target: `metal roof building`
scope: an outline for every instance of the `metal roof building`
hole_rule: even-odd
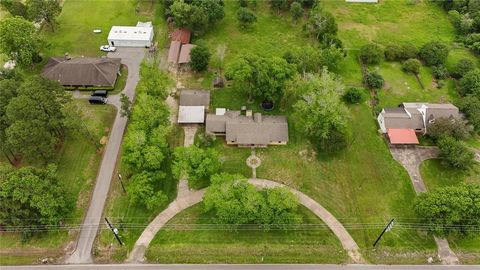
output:
[[[153,28],[150,23],[144,23],[140,22],[135,26],[113,26],[110,31],[108,37],[108,42],[110,46],[123,47],[151,47],[154,34]]]

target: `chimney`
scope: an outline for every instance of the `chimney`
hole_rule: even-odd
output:
[[[259,123],[263,122],[262,121],[262,114],[260,113],[255,113],[254,116],[254,122]]]

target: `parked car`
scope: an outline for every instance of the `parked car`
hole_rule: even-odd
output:
[[[114,52],[116,51],[116,47],[115,47],[108,45],[102,45],[104,46],[100,46],[100,50],[106,52]]]
[[[106,90],[96,90],[92,92],[91,95],[92,96],[97,96],[104,97],[106,98],[108,94],[108,91]]]
[[[106,97],[98,96],[91,96],[89,99],[89,103],[92,104],[107,104],[108,99]]]

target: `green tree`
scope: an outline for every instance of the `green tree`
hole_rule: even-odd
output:
[[[140,69],[140,75],[142,79],[138,83],[136,89],[138,94],[147,94],[153,97],[158,98],[162,100],[166,99],[168,95],[167,87],[171,84],[171,79],[169,78],[167,73],[160,70],[157,63],[150,64],[146,62],[142,62]]]
[[[418,59],[408,59],[402,64],[402,68],[405,72],[410,73],[417,75],[418,75],[420,71],[421,63]]]
[[[130,117],[131,113],[131,106],[132,102],[130,100],[128,96],[123,93],[122,92],[120,96],[121,108],[120,115],[123,117]]]
[[[332,14],[322,9],[318,2],[311,10],[307,23],[304,26],[304,30],[310,35],[316,38],[317,40],[322,41],[327,37],[331,35],[335,36],[337,34],[338,28],[336,21]]]
[[[440,150],[440,156],[444,159],[447,164],[454,168],[463,169],[468,169],[474,164],[475,160],[474,161],[475,156],[474,152],[469,149],[466,145],[459,141],[454,138],[448,136],[444,136],[437,140],[437,145]]]
[[[40,50],[43,46],[44,42],[37,33],[37,31],[32,23],[20,17],[9,17],[11,18],[6,18],[0,21],[0,50],[20,66],[25,67],[29,66],[33,63],[33,59],[38,56]]]
[[[381,89],[383,86],[385,82],[382,76],[376,72],[369,72],[366,76],[365,81],[368,87],[375,89]]]
[[[196,46],[191,50],[190,55],[191,60],[190,61],[190,65],[193,70],[199,72],[207,70],[211,55],[207,47],[201,44]]]
[[[139,94],[136,98],[136,102],[137,104],[133,107],[132,112],[130,119],[131,120],[130,125],[134,127],[134,129],[144,131],[148,133],[154,129],[159,126],[167,126],[170,124],[169,121],[170,113],[168,108],[164,101],[154,97],[147,94]]]
[[[435,121],[427,125],[427,132],[428,136],[435,140],[437,140],[444,136],[449,136],[454,138],[458,140],[465,140],[470,137],[471,129],[466,123],[466,122],[461,119],[452,119],[444,117],[436,118]]]
[[[465,97],[461,99],[459,106],[462,111],[466,116],[469,122],[469,123],[473,125],[477,133],[480,132],[480,99],[479,97],[475,97],[470,95]]]
[[[420,58],[424,61],[427,66],[443,65],[448,57],[449,51],[448,46],[443,43],[439,41],[432,41],[425,44],[420,48],[419,53]]]
[[[256,15],[251,11],[247,8],[241,7],[237,10],[236,16],[237,14],[237,19],[239,22],[240,28],[245,30],[246,29],[251,28],[251,27],[257,20]]]
[[[131,203],[138,205],[143,205],[147,207],[147,209],[152,210],[160,207],[165,204],[168,200],[168,198],[164,192],[160,188],[160,184],[164,179],[166,175],[162,172],[158,171],[154,172],[148,172],[144,171],[140,173],[133,175],[129,180],[127,188],[128,196]]]
[[[278,12],[276,13],[280,13],[280,11],[284,11],[288,9],[289,1],[287,0],[269,0],[269,3],[272,9],[274,9]]]
[[[444,67],[446,66],[441,65],[437,65],[432,67],[432,73],[435,79],[439,80],[446,79],[449,75],[448,70]]]
[[[175,23],[178,27],[186,27],[196,32],[201,34],[205,32],[217,22],[224,18],[224,5],[222,0],[193,0],[189,1],[179,0],[174,0],[172,4],[169,7],[169,14],[173,16]]]
[[[271,225],[270,227],[274,227],[278,226],[283,227],[289,224],[300,224],[302,220],[298,213],[298,200],[295,195],[285,188],[277,187],[275,188],[265,189],[261,192],[265,200],[265,204],[260,210],[259,219],[260,217],[259,224]]]
[[[56,167],[52,165],[44,169],[40,169],[32,167],[24,167],[19,169],[0,167],[0,202],[0,224],[4,226],[23,226],[32,230],[44,228],[48,225],[59,225],[61,221],[65,219],[73,208],[73,202],[72,198],[65,188],[58,180],[56,174]]]
[[[296,2],[292,2],[290,6],[290,11],[292,18],[292,19],[296,24],[303,16],[303,11],[304,13],[301,3],[294,1]]]
[[[218,154],[214,149],[203,149],[194,145],[187,147],[180,147],[175,150],[174,155],[174,161],[172,170],[179,179],[185,173],[187,177],[190,185],[192,187],[198,188],[206,186],[210,181],[211,176],[215,174],[219,171],[221,165]]]
[[[293,106],[295,110],[294,116],[299,127],[320,149],[331,150],[337,150],[345,146],[346,138],[347,110],[345,106],[341,101],[344,90],[344,85],[334,77],[334,75],[325,69],[322,73],[321,77],[313,76],[298,83],[298,90],[300,98]]]
[[[282,97],[285,88],[288,81],[295,75],[294,66],[288,63],[285,59],[277,57],[264,57],[254,54],[247,53],[240,56],[228,65],[226,71],[226,76],[235,80],[236,87],[248,93],[250,101],[254,98],[261,98],[264,100],[273,102]]]
[[[443,236],[453,233],[459,233],[466,234],[472,231],[472,229],[480,225],[480,186],[472,184],[463,184],[456,186],[452,186],[439,188],[432,191],[420,194],[416,199],[414,208],[417,215],[423,224],[427,224],[432,233]]]
[[[27,13],[27,9],[24,3],[20,0],[3,0],[1,1],[0,2],[0,6],[2,7],[10,13],[13,17],[18,16],[27,19],[28,17]]]
[[[298,72],[300,72],[304,77],[307,73],[311,73],[320,71],[322,64],[322,51],[319,49],[309,45],[302,47],[296,47],[286,53],[283,58],[290,64],[295,64]],[[325,62],[327,61],[325,58]]]
[[[464,59],[460,59],[456,64],[454,69],[454,73],[457,77],[461,78],[462,77],[469,72],[475,69],[476,67],[475,62],[474,64],[473,60],[466,58],[462,58]]]
[[[17,96],[17,90],[20,86],[21,81],[16,79],[5,79],[0,81],[0,150],[8,161],[13,165],[14,165],[17,160],[13,148],[8,141],[6,131],[10,124],[7,117],[6,112],[7,107],[11,100],[12,99]]]
[[[265,203],[264,199],[259,192],[240,175],[231,175],[223,173],[212,177],[210,187],[208,187],[203,200],[205,212],[212,211],[215,213],[217,223],[224,224],[251,224],[258,220],[260,210]]]
[[[460,93],[464,96],[468,95],[472,95],[480,98],[480,69],[475,69],[466,73],[460,81],[459,86]]]
[[[30,19],[34,21],[39,23],[44,22],[51,27],[52,32],[54,32],[54,24],[56,24],[56,17],[60,14],[61,10],[60,4],[58,0],[26,0],[27,13]]]
[[[359,56],[361,61],[365,64],[377,64],[384,59],[384,52],[382,48],[378,45],[373,43],[370,44],[366,44],[360,48]]]
[[[329,46],[331,47],[325,47],[321,52],[320,59],[320,63],[322,67],[327,67],[329,71],[335,71],[339,70],[341,61],[344,59],[344,54],[343,49],[333,46]]]

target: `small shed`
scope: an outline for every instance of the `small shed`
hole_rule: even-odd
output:
[[[121,47],[142,47],[149,48],[152,44],[154,33],[153,28],[150,23],[143,23],[139,22],[136,26],[113,26],[110,31],[108,37],[108,42],[110,46]]]
[[[191,35],[191,31],[187,29],[183,28],[178,28],[180,29],[175,29],[173,33],[171,35],[171,41],[177,41],[181,43],[182,44],[188,44],[190,41]]]
[[[175,64],[179,63],[178,62],[178,58],[180,53],[181,43],[178,41],[172,41],[170,45],[169,51],[168,54],[168,63]]]
[[[190,62],[190,54],[191,50],[197,45],[189,44],[183,44],[181,47],[181,48],[178,60],[178,64],[185,64]]]
[[[179,123],[204,123],[205,119],[205,107],[203,106],[179,106],[178,124]]]
[[[387,134],[390,141],[390,144],[395,145],[417,145],[420,143],[419,142],[414,129],[396,129],[390,128],[392,129],[387,129]]]
[[[180,92],[179,106],[178,119],[178,123],[184,124],[189,123],[205,123],[205,111],[208,110],[210,101],[210,92],[201,90],[184,90]]]

